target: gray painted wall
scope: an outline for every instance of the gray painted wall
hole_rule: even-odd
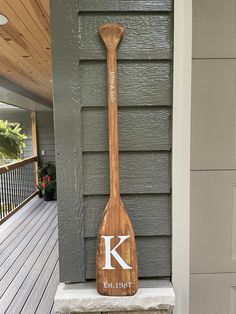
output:
[[[37,121],[38,143],[38,147],[39,151],[38,151],[40,158],[40,162],[43,163],[47,161],[51,161],[55,163],[55,148],[54,129],[53,112],[38,112],[36,113]],[[45,155],[44,157],[41,153],[43,149],[45,151]]]
[[[95,278],[95,252],[97,232],[102,213],[108,198],[109,188],[108,171],[106,74],[105,51],[97,32],[98,26],[106,22],[118,22],[123,24],[125,28],[124,37],[120,45],[118,55],[119,103],[119,122],[121,191],[123,200],[131,218],[136,234],[139,269],[139,277],[157,277],[170,276],[171,253],[171,171],[170,167],[171,157],[172,69],[172,1],[120,1],[112,0],[80,1],[52,0],[51,5],[52,39],[53,51],[54,103],[57,171],[58,180],[59,238],[60,260],[60,273],[61,281],[74,282]]]

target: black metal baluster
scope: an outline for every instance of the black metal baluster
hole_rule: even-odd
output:
[[[18,183],[19,177],[19,169],[17,168],[16,167],[14,176],[15,186],[15,192],[16,206],[18,206],[19,202],[19,181]]]
[[[15,186],[14,177],[14,173],[15,169],[13,169],[10,174],[11,178],[11,185],[12,201],[12,206],[14,210],[16,206],[15,203]]]
[[[8,213],[12,212],[11,211],[11,207],[10,196],[10,187],[9,176],[9,172],[6,172],[6,176],[7,188],[7,197],[8,209]]]
[[[2,176],[0,173],[0,216],[2,220],[4,213],[3,214],[3,209],[2,202],[3,204],[2,195]]]
[[[13,203],[14,209],[17,205],[16,204],[16,194],[15,187],[16,189],[15,175],[16,169],[13,169],[12,172],[12,184],[13,198]]]
[[[23,181],[24,183],[23,184],[24,188],[23,193],[24,191],[23,195],[23,199],[25,199],[26,198],[27,184],[26,185],[27,179],[27,173],[26,166],[25,166],[21,169],[23,169]]]
[[[27,197],[31,196],[30,195],[30,165],[27,165]]]
[[[36,186],[35,185],[37,184],[36,180],[35,165],[36,164],[32,163],[32,192],[33,194],[36,190]]]
[[[22,167],[20,167],[20,174],[21,188],[21,196],[20,203],[22,203],[24,198],[24,168]]]
[[[24,199],[26,199],[28,195],[28,165],[26,165],[25,168],[25,194]]]
[[[3,175],[2,173],[0,177],[1,181],[1,210],[4,218],[5,214],[5,210],[4,205],[5,201],[4,196],[4,184],[3,179]]]
[[[21,174],[21,168],[19,168],[18,171],[18,175],[17,182],[19,189],[19,195],[18,193],[19,197],[19,201],[18,206],[21,202],[21,195],[22,191],[21,193],[22,189]]]
[[[5,219],[6,216],[13,211],[31,196],[36,190],[35,181],[36,177],[34,163],[34,161],[26,160],[26,161],[18,163],[11,165],[7,168],[2,167],[1,171],[4,172],[0,174],[0,221]]]
[[[6,176],[5,172],[3,175],[4,189],[4,197],[5,203],[4,201],[5,215],[9,214],[8,213],[8,206],[7,191]]]
[[[9,185],[8,183],[9,189],[9,201],[10,213],[14,208],[13,209],[12,196],[12,184],[11,175],[11,171],[10,171],[8,172],[7,173],[8,177],[8,181]]]
[[[25,191],[25,195],[24,199],[26,199],[28,196],[28,165],[26,165],[25,168],[25,188],[26,186]]]
[[[20,174],[20,168],[17,168],[17,189],[18,193],[17,191],[18,199],[18,205],[20,204],[21,200],[21,189]]]

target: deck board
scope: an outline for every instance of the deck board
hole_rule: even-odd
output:
[[[30,226],[29,230],[25,229],[25,231],[22,237],[16,237],[12,243],[11,245],[4,250],[0,256],[0,280],[7,269],[11,266],[24,250],[31,242],[31,240],[37,232],[39,232],[51,214],[50,210],[46,211],[42,208],[42,216],[40,217],[31,225]]]
[[[50,220],[48,222],[37,235],[33,241],[35,242],[35,246],[28,246],[27,250],[21,255],[11,267],[9,271],[5,274],[4,278],[1,282],[1,286],[0,297],[5,293],[5,291],[13,280],[14,282],[14,287],[16,287],[18,282],[21,284],[22,280],[19,276],[24,275],[22,276],[26,276],[28,271],[30,270],[37,259],[41,252],[47,244],[49,238],[52,232],[54,232],[57,222],[55,217],[54,221]],[[50,228],[47,233],[45,232],[48,227],[48,224],[51,224]]]
[[[59,264],[58,261],[54,270],[42,297],[36,311],[36,314],[48,313],[47,312],[47,310],[51,307],[53,307],[52,302],[52,300],[54,297],[55,292],[54,291],[59,281]]]
[[[54,296],[59,280],[58,247],[57,213],[56,202],[45,202],[36,197],[25,206],[18,212],[7,220],[4,224],[0,226],[0,285],[0,314],[9,313],[13,314],[17,313],[28,314],[26,313],[48,314],[52,313]]]
[[[49,207],[48,203],[45,207],[39,207],[37,213],[25,227],[24,224],[22,224],[24,228],[18,232],[19,228],[15,229],[11,236],[9,236],[2,244],[1,242],[0,255],[0,261],[1,259],[0,265],[11,255],[15,253],[16,252],[14,252],[17,248],[19,252],[23,249],[23,245],[27,245],[27,241],[31,239],[31,238],[37,231],[47,219],[50,214]],[[33,212],[32,217],[33,215],[35,212]]]
[[[17,229],[28,216],[30,216],[31,213],[37,209],[37,207],[41,205],[41,200],[35,199],[35,198],[32,200],[27,204],[23,207],[11,217],[12,218],[7,220],[3,223],[5,224],[0,225],[0,243],[2,243],[7,237],[13,233],[15,229]]]

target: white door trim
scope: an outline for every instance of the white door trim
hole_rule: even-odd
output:
[[[191,74],[192,52],[192,0],[178,0],[174,2],[174,52],[173,85],[173,134],[172,177],[172,281],[176,296],[176,305],[174,310],[174,314],[189,314],[189,277],[190,233],[190,130],[191,108]]]

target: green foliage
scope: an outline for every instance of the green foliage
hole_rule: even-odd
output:
[[[7,121],[0,120],[0,158],[3,159],[18,159],[20,158],[22,153],[23,153],[23,149],[25,146],[24,141],[27,137],[25,134],[21,133],[21,131],[20,124],[16,123],[10,123]]]
[[[56,187],[56,170],[55,166],[52,162],[48,161],[42,166],[42,167],[38,169],[38,183],[36,186],[36,187],[39,191],[46,192],[44,191],[48,192],[55,191]]]

